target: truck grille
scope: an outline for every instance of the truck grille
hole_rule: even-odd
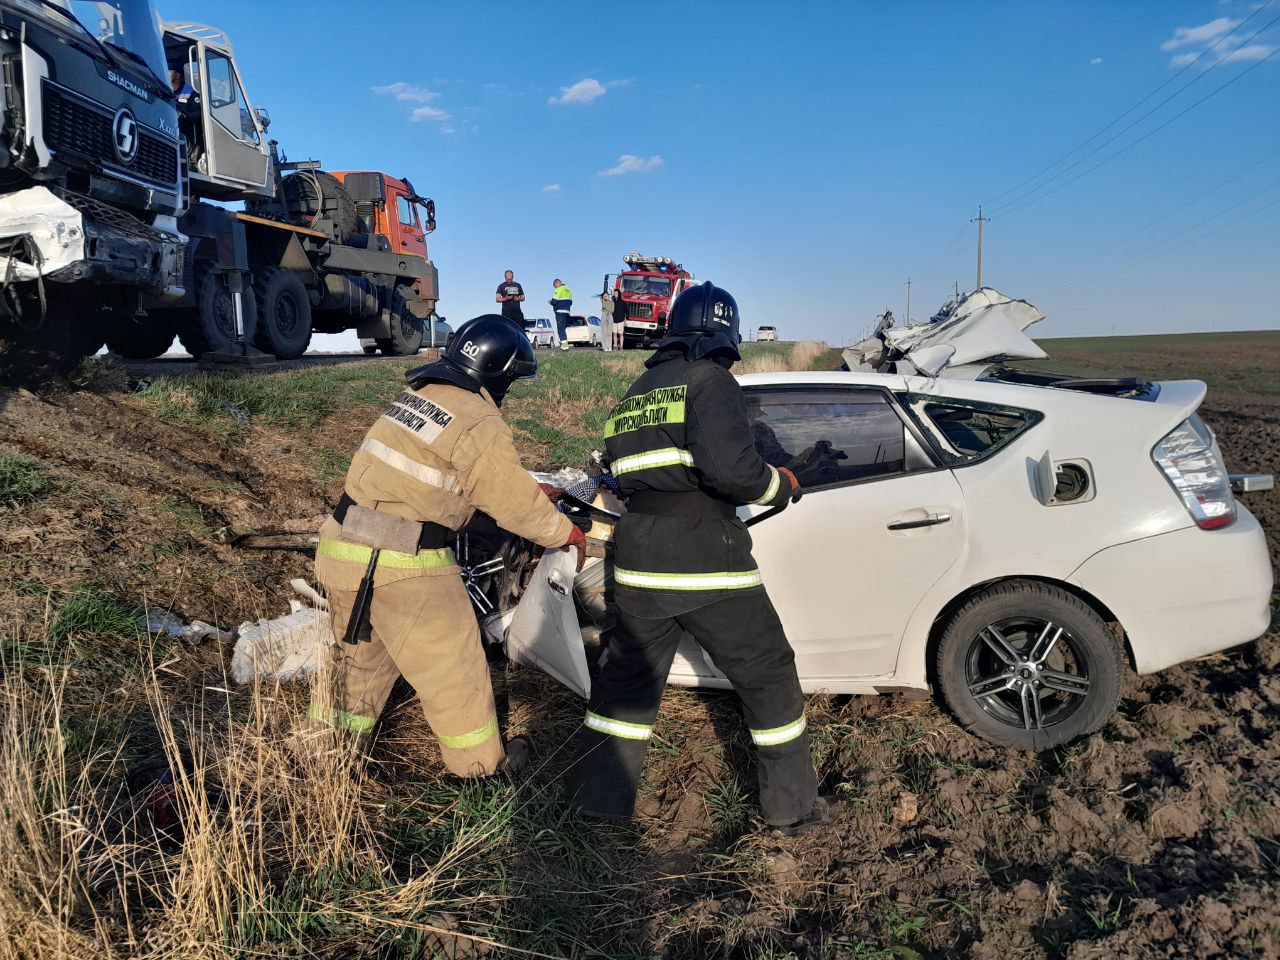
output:
[[[650,321],[654,320],[654,304],[649,302],[626,302],[626,318]]]
[[[44,86],[44,111],[43,134],[46,145],[55,153],[66,153],[75,155],[131,179],[135,178],[170,189],[178,183],[178,146],[155,135],[140,124],[138,150],[132,162],[126,165],[120,163],[115,153],[112,138],[112,115],[91,106],[47,81]]]

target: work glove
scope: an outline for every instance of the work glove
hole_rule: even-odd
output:
[[[794,473],[789,469],[785,467],[777,467],[778,472],[786,477],[791,486],[791,490],[790,503],[796,503],[801,499],[802,493],[802,489],[800,483]]]
[[[579,573],[582,570],[585,560],[587,545],[585,534],[577,525],[572,526],[570,535],[567,541],[562,548],[567,551],[572,548],[577,550],[577,563],[576,568]]]
[[[565,491],[565,489],[549,483],[539,482],[537,487],[554,503]]]

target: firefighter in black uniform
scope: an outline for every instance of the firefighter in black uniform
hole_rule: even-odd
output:
[[[794,655],[751,555],[751,538],[735,511],[742,504],[781,506],[799,497],[799,485],[791,471],[764,463],[754,446],[743,392],[729,370],[739,358],[739,321],[735,299],[709,282],[681,293],[671,311],[669,332],[606,424],[606,448],[627,508],[615,532],[616,626],[576,744],[576,760],[568,775],[568,797],[584,815],[609,819],[630,819],[646,750],[668,673],[681,637],[691,635],[711,656],[739,693],[758,756],[761,808],[767,823],[795,833],[828,819],[827,802],[818,796]]]

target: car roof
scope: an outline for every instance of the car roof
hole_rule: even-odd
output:
[[[833,385],[874,387],[899,392],[910,392],[960,400],[971,400],[1043,410],[1060,404],[1079,405],[1102,404],[1101,408],[1111,412],[1137,405],[1138,401],[1049,386],[942,377],[938,378],[839,370],[829,371],[778,372],[747,374],[737,377],[742,386],[808,386]],[[1185,399],[1196,404],[1195,396],[1203,397],[1204,383],[1197,381],[1163,381],[1161,400]],[[1127,406],[1121,407],[1107,406],[1118,401]]]

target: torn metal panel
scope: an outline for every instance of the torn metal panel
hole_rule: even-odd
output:
[[[520,602],[516,607],[506,634],[506,652],[509,660],[538,667],[584,698],[589,696],[591,683],[574,600],[576,552],[553,549],[544,553]]]

